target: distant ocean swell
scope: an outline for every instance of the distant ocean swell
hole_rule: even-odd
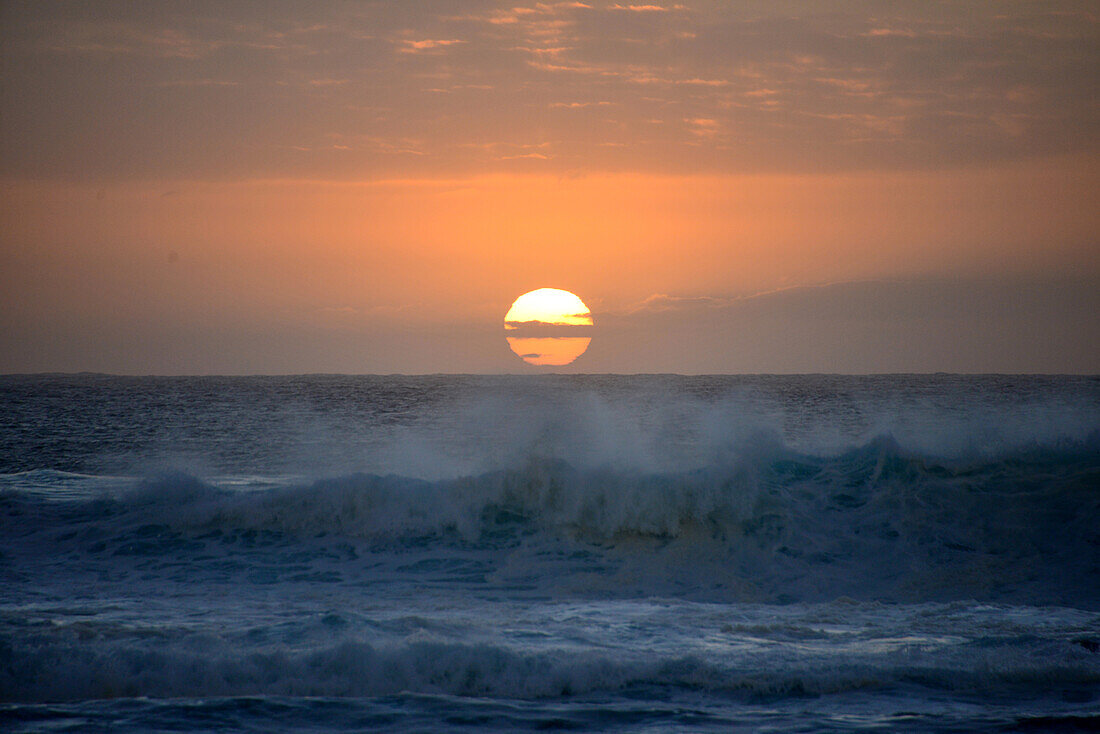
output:
[[[177,562],[231,544],[350,543],[355,553],[425,551],[507,551],[511,574],[552,557],[569,560],[541,584],[586,582],[597,594],[662,593],[675,584],[678,593],[744,601],[815,601],[843,595],[869,599],[920,600],[981,599],[1094,606],[1100,602],[1100,441],[1095,434],[1089,440],[1011,450],[993,458],[946,460],[908,452],[887,437],[830,457],[796,453],[776,441],[760,439],[713,464],[691,471],[656,474],[614,469],[579,469],[559,459],[533,459],[518,468],[441,481],[359,474],[251,491],[222,488],[183,474],[164,476],[124,491],[53,499],[12,488],[0,494],[0,527],[9,538],[24,537],[35,546],[98,557],[171,554]],[[19,475],[7,475],[5,484],[18,486]]]

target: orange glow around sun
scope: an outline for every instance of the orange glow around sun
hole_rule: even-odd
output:
[[[569,364],[586,351],[591,341],[591,337],[575,335],[579,328],[592,326],[594,322],[590,310],[579,297],[568,291],[551,288],[541,288],[524,294],[515,300],[505,317],[505,330],[520,331],[525,335],[508,336],[507,340],[512,351],[529,364],[541,366],[561,366]]]

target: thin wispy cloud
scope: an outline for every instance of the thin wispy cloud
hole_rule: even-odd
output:
[[[402,40],[399,51],[405,53],[415,53],[440,50],[459,44],[467,42],[459,39],[424,39],[422,40]]]
[[[854,286],[900,283],[897,279],[879,279],[868,279],[846,280],[817,283],[787,285],[752,293],[728,296],[699,295],[693,296],[683,296],[664,293],[655,293],[614,313],[629,315],[637,314],[719,309],[726,308],[747,302],[785,294],[800,292],[810,292],[831,289],[842,289]]]
[[[644,13],[649,12],[667,12],[675,10],[685,10],[686,6],[680,4],[669,6],[665,6],[650,4],[635,4],[631,5],[615,4],[609,7],[610,10],[617,11],[627,11]]]

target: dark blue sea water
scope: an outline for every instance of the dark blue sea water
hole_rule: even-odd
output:
[[[527,730],[696,731],[1074,731],[1100,728],[1100,379],[1094,377],[926,376],[678,377],[674,376],[137,378],[80,375],[0,376],[0,729],[15,731]]]

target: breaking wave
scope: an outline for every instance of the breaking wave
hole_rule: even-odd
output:
[[[577,563],[542,582],[556,585],[583,575],[605,593],[662,593],[671,585],[690,593],[759,601],[810,600],[846,595],[861,598],[908,600],[971,598],[1096,606],[1100,596],[1094,580],[1100,573],[1100,442],[1094,434],[1089,440],[1011,450],[993,458],[947,459],[906,451],[888,436],[839,454],[819,456],[794,451],[775,438],[757,436],[713,464],[688,471],[657,473],[608,468],[579,468],[559,459],[532,459],[517,468],[437,481],[358,473],[306,483],[243,490],[206,482],[185,474],[167,475],[121,491],[74,499],[73,489],[54,499],[12,489],[0,495],[0,526],[9,537],[36,535],[35,544],[56,544],[56,551],[154,555],[235,542],[349,542],[374,553],[419,549],[490,551],[520,569],[519,559],[584,553],[606,570],[599,575]],[[629,574],[645,576],[628,584]]]

